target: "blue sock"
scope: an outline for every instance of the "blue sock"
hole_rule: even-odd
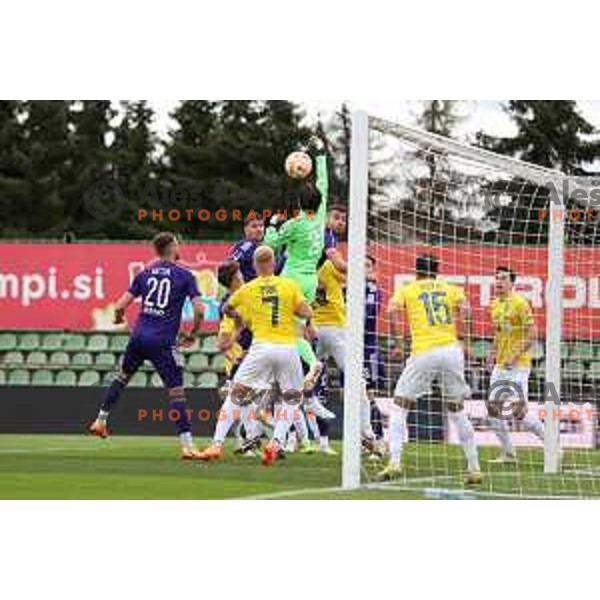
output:
[[[127,381],[118,376],[112,382],[106,391],[101,405],[100,410],[106,413],[110,413],[117,403],[120,397],[122,391],[127,385]]]
[[[178,414],[176,422],[176,430],[178,435],[186,434],[191,432],[191,424],[186,411],[186,402],[185,398],[175,398],[170,400],[169,405],[169,413],[176,410]]]

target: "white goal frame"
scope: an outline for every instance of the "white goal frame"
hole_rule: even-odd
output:
[[[509,172],[542,186],[552,183],[562,203],[563,182],[568,177],[562,172],[541,167],[475,147],[438,135],[371,117],[364,111],[355,111],[352,115],[351,159],[348,246],[347,310],[348,333],[345,354],[344,409],[342,483],[343,489],[357,489],[361,483],[360,397],[363,372],[363,347],[365,304],[365,259],[367,247],[368,182],[369,169],[369,126],[380,124],[385,131],[396,134],[403,139],[429,149],[484,163]],[[560,395],[561,371],[562,306],[562,291],[564,275],[564,219],[550,217],[546,298],[546,363],[545,372],[546,382],[551,382]],[[560,469],[560,420],[553,417],[559,409],[550,395],[546,400],[546,412],[544,450],[544,472],[557,473]]]

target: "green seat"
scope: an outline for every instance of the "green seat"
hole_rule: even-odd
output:
[[[219,352],[217,345],[217,336],[208,336],[203,339],[202,347],[202,351],[208,353],[212,353]]]
[[[129,384],[130,387],[146,387],[147,383],[147,375],[142,372],[138,372],[130,379]]]
[[[219,372],[224,372],[225,368],[225,356],[222,354],[218,354],[213,357],[213,358],[211,362],[211,368]]]
[[[93,365],[93,359],[92,355],[86,352],[78,352],[72,357],[71,364],[75,366],[89,366]]]
[[[164,385],[162,381],[162,380],[158,374],[159,373],[153,373],[150,379],[150,385],[157,388],[165,386]]]
[[[52,353],[49,358],[49,362],[51,365],[62,366],[69,365],[69,356],[66,352],[58,351]]]
[[[77,377],[75,371],[64,370],[57,373],[54,381],[54,385],[57,386],[72,387],[77,385]]]
[[[569,355],[571,359],[584,360],[593,360],[595,356],[594,347],[591,343],[575,343],[571,348],[570,355]]]
[[[38,349],[40,345],[40,339],[39,334],[35,333],[28,333],[20,336],[18,343],[18,349],[25,351],[34,351]]]
[[[5,385],[6,383],[6,373],[4,370],[0,370],[0,386]]]
[[[30,381],[30,376],[28,371],[22,369],[18,369],[9,372],[7,383],[10,385],[20,386],[21,385],[29,385]]]
[[[63,336],[59,334],[48,334],[42,337],[41,344],[41,349],[47,351],[56,351],[62,349],[63,341]]]
[[[71,352],[76,352],[84,350],[86,345],[84,336],[80,334],[71,334],[65,338],[63,345],[64,350]]]
[[[196,378],[194,374],[188,371],[184,371],[184,387],[187,388],[191,388],[195,387],[196,383]]]
[[[24,362],[24,356],[22,352],[16,351],[6,353],[3,359],[4,364],[12,365],[23,364]]]
[[[595,381],[600,381],[600,362],[596,361],[591,363],[589,373],[590,380],[591,379]]]
[[[52,372],[47,370],[38,370],[34,372],[31,381],[31,385],[38,386],[49,386],[53,385],[54,379]]]
[[[474,357],[478,359],[485,359],[489,354],[491,346],[491,343],[485,340],[480,340],[473,343],[472,348],[472,352]]]
[[[97,371],[87,370],[82,372],[79,378],[78,385],[81,386],[98,386],[100,383],[100,375]]]
[[[190,355],[187,364],[187,368],[191,371],[197,371],[205,369],[208,367],[209,363],[208,357],[205,355],[197,353]]]
[[[127,345],[129,340],[128,336],[115,335],[110,338],[110,344],[109,346],[111,351],[117,353],[121,353],[125,351]]]
[[[534,360],[539,360],[545,357],[545,347],[543,343],[539,341],[533,343],[531,351],[531,355]]]
[[[582,379],[585,371],[583,363],[579,361],[567,361],[564,367],[563,371],[567,379]]]
[[[104,352],[97,355],[96,360],[96,367],[110,368],[112,369],[116,363],[115,356],[110,353]]]
[[[15,334],[9,333],[0,334],[0,352],[5,352],[15,350],[17,346],[17,338]]]
[[[218,388],[218,374],[210,372],[205,372],[198,377],[197,383],[197,387],[202,388]]]
[[[93,352],[103,352],[108,350],[109,342],[107,336],[100,334],[95,334],[88,337],[87,350]]]
[[[34,351],[29,354],[26,361],[27,365],[45,365],[47,362],[47,357],[46,353],[38,351]]]

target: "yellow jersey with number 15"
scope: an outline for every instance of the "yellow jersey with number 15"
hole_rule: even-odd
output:
[[[458,342],[455,320],[455,315],[458,307],[465,299],[464,289],[438,279],[419,279],[400,288],[396,291],[391,301],[392,306],[397,309],[405,309],[411,335],[411,353],[415,355],[439,347],[452,344]]]
[[[253,342],[261,342],[293,345],[298,334],[298,327],[295,312],[299,306],[305,299],[297,283],[289,278],[272,275],[267,277],[261,276],[244,285],[232,295],[228,303],[230,307],[237,311],[243,312],[244,320],[253,335]]]

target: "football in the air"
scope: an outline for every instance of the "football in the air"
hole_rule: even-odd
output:
[[[285,169],[289,177],[293,179],[306,179],[311,174],[313,166],[312,164],[312,160],[309,155],[304,152],[297,151],[290,154],[285,161]]]

